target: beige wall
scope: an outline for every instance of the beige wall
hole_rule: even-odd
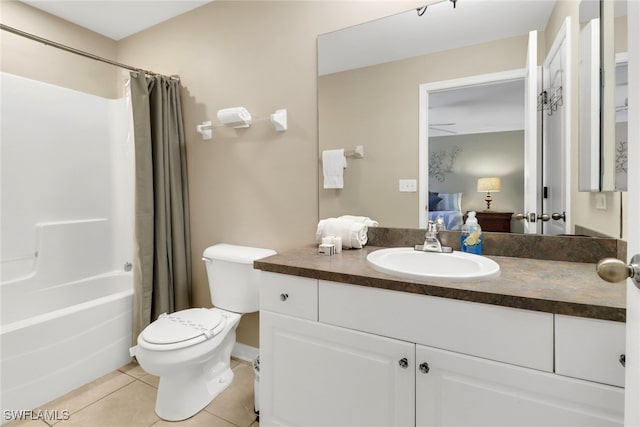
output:
[[[137,67],[165,74],[179,74],[184,88],[182,95],[185,119],[190,190],[195,306],[211,306],[205,271],[200,258],[204,247],[220,242],[267,247],[281,251],[312,243],[318,218],[317,180],[318,172],[316,72],[316,38],[320,34],[419,6],[423,1],[324,2],[216,1],[118,42],[96,34],[18,2],[1,0],[2,23],[64,44]],[[0,70],[105,97],[116,97],[119,93],[119,69],[30,41],[2,31]],[[205,120],[214,120],[217,109],[244,105],[255,116],[268,117],[276,108],[288,108],[290,130],[277,134],[268,122],[258,123],[246,130],[216,129],[213,141],[203,141],[195,131],[195,126]],[[258,315],[247,315],[238,329],[238,341],[258,347]]]
[[[120,94],[118,80],[119,72],[118,68],[47,46],[41,43],[24,38],[5,31],[0,31],[0,71],[108,98],[115,98]],[[0,5],[0,14],[2,23],[26,32],[113,60],[117,59],[117,45],[115,41],[43,12],[17,1],[1,0]]]
[[[200,260],[201,252],[209,245],[220,242],[266,247],[281,251],[313,243],[318,219],[318,183],[316,59],[316,39],[319,34],[415,7],[418,2],[276,2],[216,1],[118,43],[119,60],[166,74],[179,74],[184,88],[183,103],[186,132],[191,207],[192,245],[194,264],[194,306],[211,306],[204,266]],[[244,105],[254,116],[266,117],[278,108],[287,108],[290,128],[284,133],[276,133],[269,123],[257,123],[247,130],[215,129],[213,140],[203,141],[195,131],[195,126],[205,120],[214,120],[217,109]],[[238,341],[254,346],[258,345],[258,315],[244,316],[238,331]]]
[[[201,251],[210,244],[222,242],[268,247],[281,251],[312,243],[318,218],[318,178],[319,170],[317,136],[316,38],[320,34],[422,5],[416,1],[329,2],[315,1],[217,1],[116,43],[111,40],[17,2],[2,0],[0,10],[3,23],[92,53],[164,74],[179,74],[182,78],[190,188],[194,275],[194,306],[210,306],[209,295],[204,267],[200,260]],[[119,92],[119,69],[0,32],[0,70],[105,97],[116,97]],[[265,117],[277,108],[287,108],[289,113],[289,131],[277,134],[267,123],[258,123],[245,131],[217,130],[213,140],[204,142],[195,131],[195,125],[205,120],[215,120],[215,112],[222,107],[246,106],[256,116]],[[238,332],[238,341],[254,346],[258,345],[257,315],[249,315],[243,321]]]

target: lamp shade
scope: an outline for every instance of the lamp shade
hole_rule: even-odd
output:
[[[483,178],[479,178],[477,184],[477,192],[500,192],[501,188],[501,182],[500,177],[485,177]]]

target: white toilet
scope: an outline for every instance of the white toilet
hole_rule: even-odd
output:
[[[235,330],[243,313],[256,312],[259,308],[259,272],[253,269],[253,260],[276,254],[274,250],[223,244],[208,247],[203,254],[207,272],[212,302],[215,308],[193,308],[161,316],[142,331],[138,337],[136,346],[131,349],[141,367],[148,373],[160,377],[155,411],[163,420],[174,421],[184,420],[194,415],[210,403],[215,397],[229,386],[234,378],[230,365],[230,357],[236,338]]]

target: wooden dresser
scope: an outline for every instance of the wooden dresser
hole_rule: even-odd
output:
[[[483,211],[477,211],[476,216],[483,231],[496,232],[511,232],[511,219],[513,215],[513,212],[484,211]]]

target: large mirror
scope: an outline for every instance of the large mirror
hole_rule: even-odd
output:
[[[334,149],[354,150],[362,145],[364,157],[347,157],[342,188],[324,188],[320,167],[319,210],[320,218],[350,214],[367,215],[387,227],[417,228],[425,224],[438,197],[444,196],[446,206],[440,208],[464,213],[469,210],[499,214],[523,214],[524,220],[511,219],[507,231],[558,234],[575,234],[577,229],[599,229],[591,224],[589,209],[571,214],[577,194],[577,121],[570,107],[577,108],[578,88],[576,59],[579,1],[532,0],[501,2],[476,0],[444,1],[318,37],[319,155]],[[500,178],[499,192],[481,187],[481,178]],[[620,222],[618,212],[610,206],[610,220],[597,212],[597,221]],[[543,145],[563,138],[565,146],[544,159],[559,144]],[[556,226],[537,220],[544,215],[557,217]],[[533,210],[527,198],[538,204]],[[486,200],[490,195],[492,200],[488,210]],[[549,172],[562,175],[548,177]]]

